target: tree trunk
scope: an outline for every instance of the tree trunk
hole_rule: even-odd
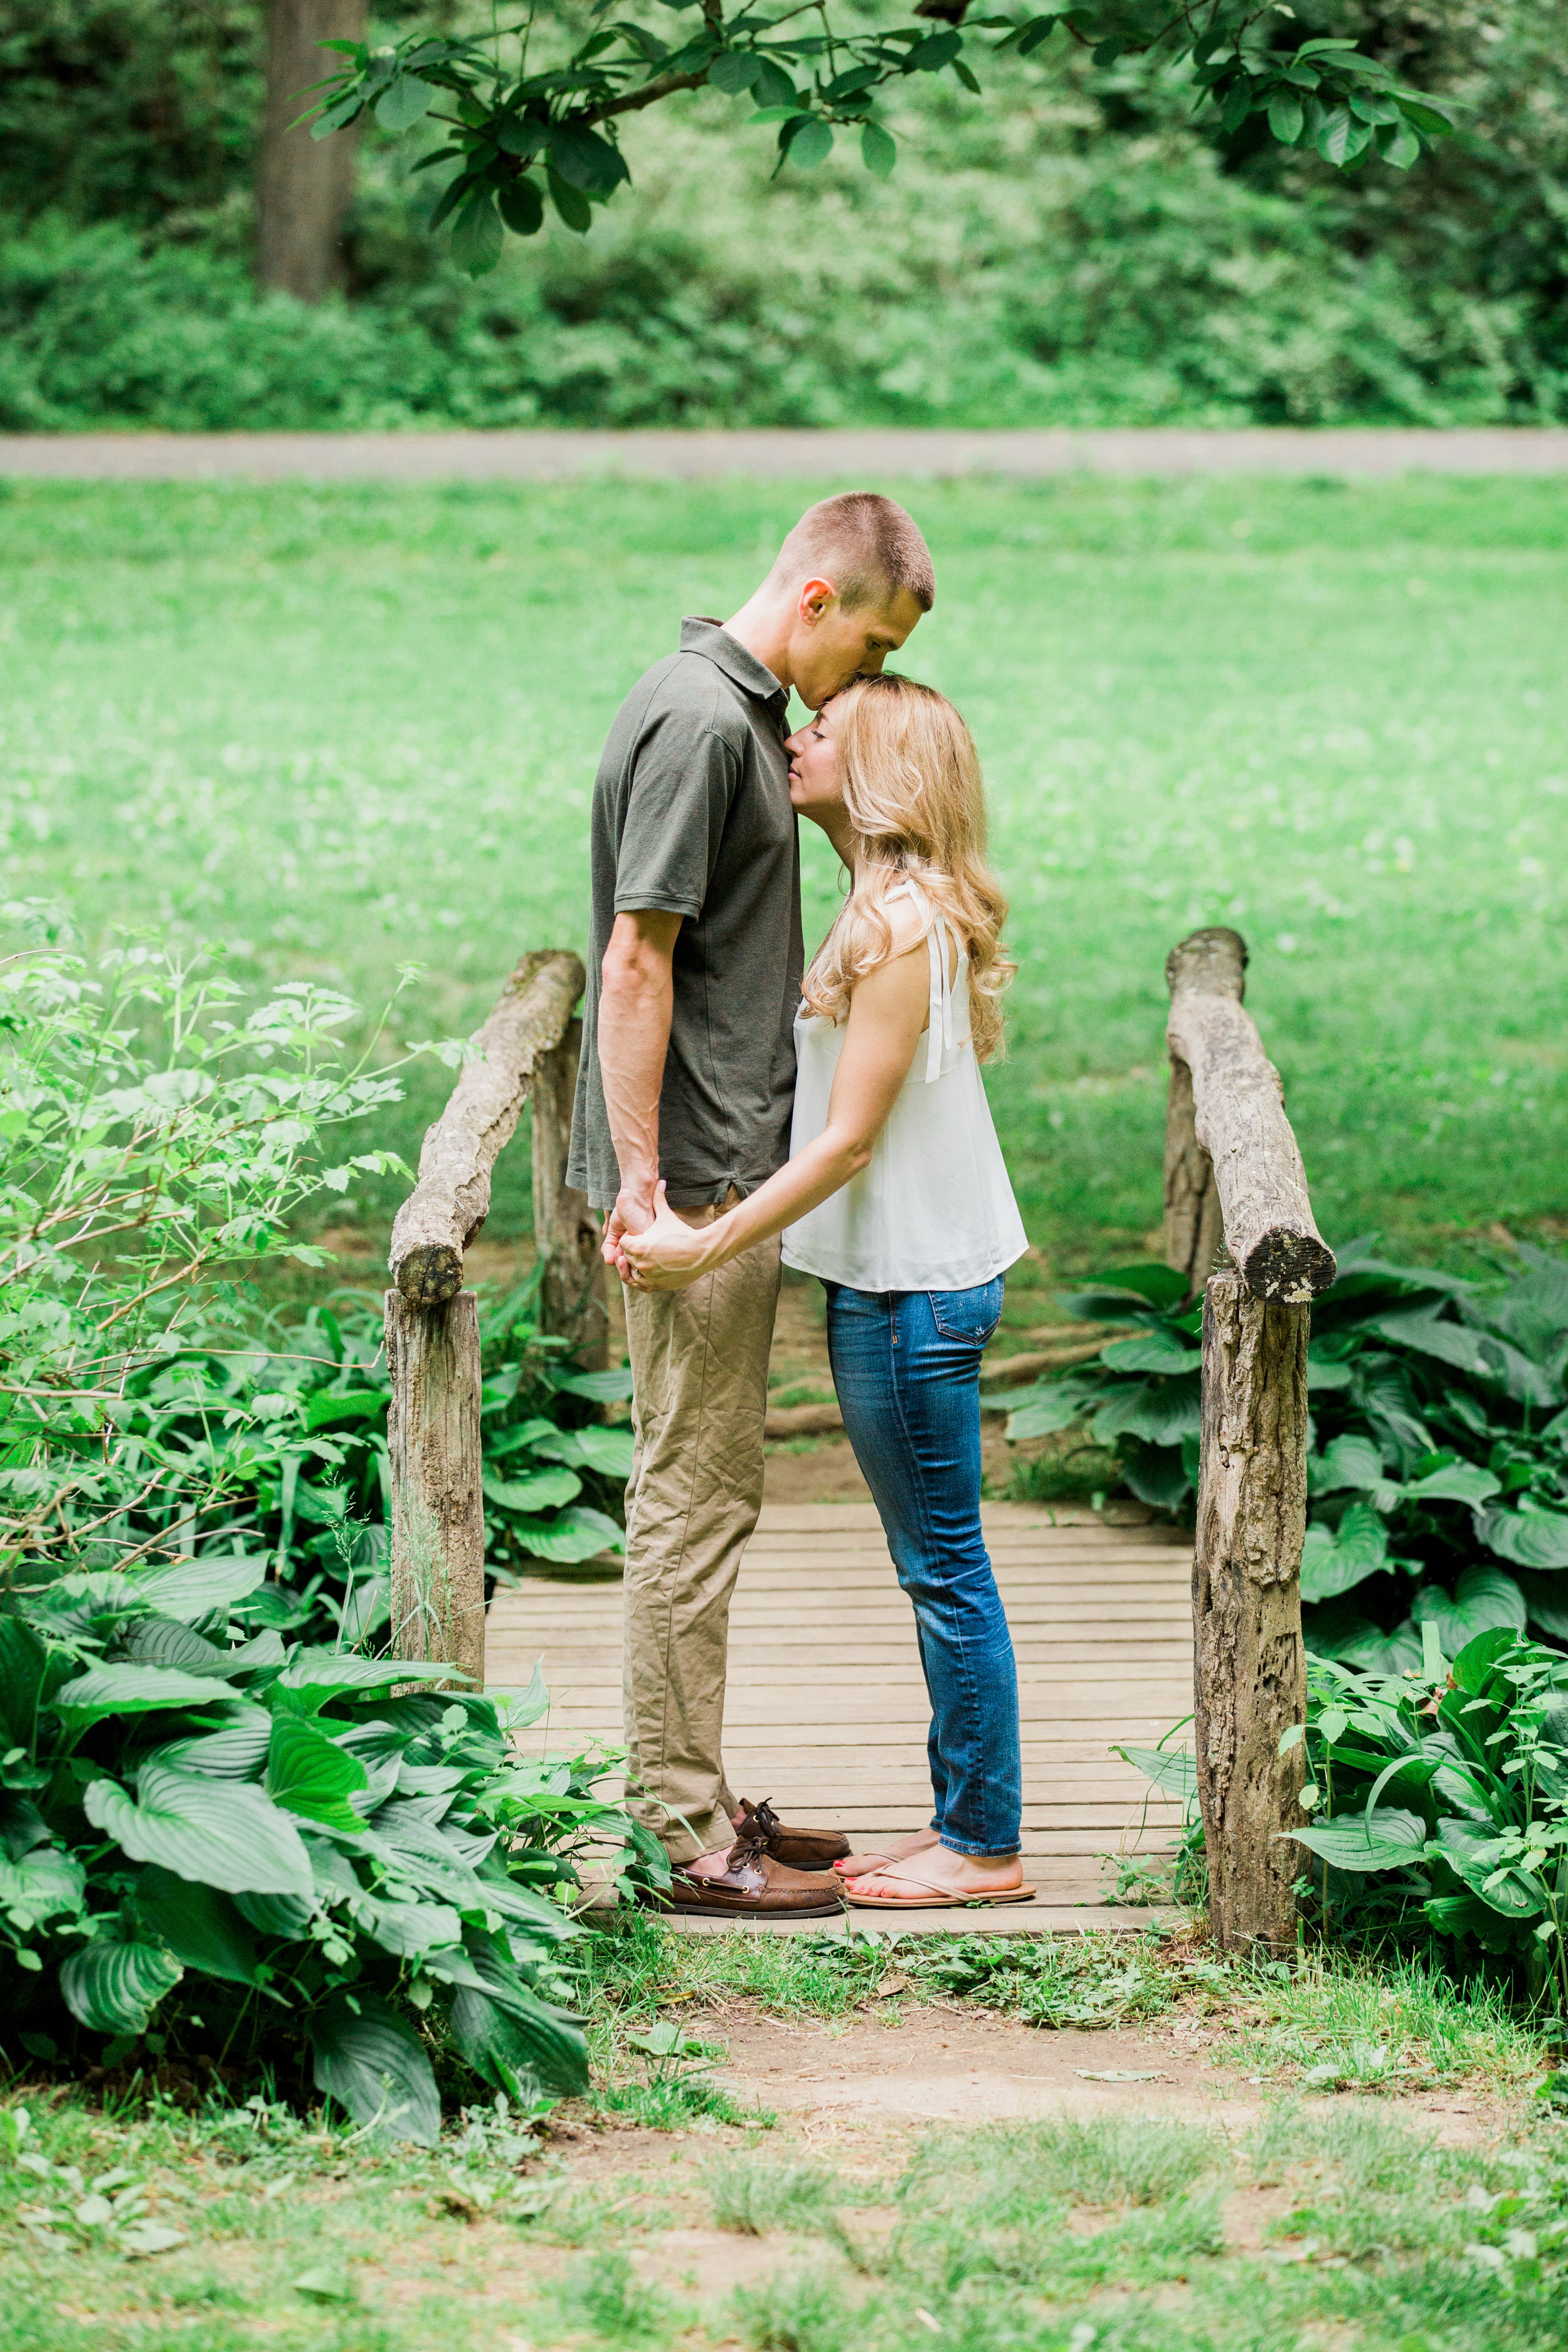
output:
[[[267,99],[257,183],[258,217],[257,277],[261,289],[284,291],[314,304],[344,280],[340,229],[353,189],[357,130],[338,131],[321,141],[313,140],[308,128],[291,128],[310,102],[301,93],[331,72],[338,58],[318,44],[329,39],[364,40],[366,0],[268,0]]]
[[[484,1531],[480,1479],[480,1356],[476,1295],[466,1291],[431,1308],[414,1307],[395,1289],[385,1293],[385,1335],[393,1396],[387,1423],[393,1493],[392,1621],[395,1649],[406,1659],[448,1661],[468,1674],[457,1687],[482,1690],[484,1675]]]
[[[1305,1661],[1300,1616],[1300,1570],[1306,1520],[1307,1358],[1310,1308],[1251,1297],[1238,1270],[1230,1267],[1209,1277],[1203,1308],[1202,1459],[1194,1575],[1195,1751],[1209,1873],[1209,1910],[1215,1941],[1222,1951],[1283,1955],[1295,1945],[1295,1882],[1302,1850],[1280,1834],[1304,1819],[1295,1800],[1305,1773],[1300,1743],[1280,1756],[1281,1736],[1305,1720]]]
[[[584,1194],[566,1184],[566,1170],[582,1036],[582,1021],[573,1019],[558,1045],[536,1066],[531,1090],[531,1174],[536,1250],[546,1263],[541,1291],[541,1329],[569,1340],[581,1369],[602,1369],[606,1362],[608,1318],[605,1299],[605,1265],[600,1251],[599,1220]]]

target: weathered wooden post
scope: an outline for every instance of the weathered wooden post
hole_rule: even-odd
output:
[[[584,1194],[567,1185],[566,1170],[582,1035],[581,1020],[571,1020],[559,1044],[542,1059],[531,1097],[533,1216],[536,1247],[545,1262],[541,1294],[541,1328],[566,1339],[583,1369],[602,1369],[606,1360],[608,1320],[605,1295],[605,1267],[600,1248],[599,1220]]]
[[[1310,1298],[1334,1280],[1336,1263],[1314,1225],[1302,1163],[1284,1109],[1282,1085],[1241,1002],[1247,951],[1235,931],[1207,929],[1180,943],[1166,962],[1171,1005],[1167,1034],[1173,1069],[1166,1158],[1166,1255],[1194,1285],[1204,1284],[1201,1463],[1194,1578],[1195,1751],[1208,1864],[1211,1930],[1221,1950],[1281,1952],[1294,1948],[1298,1850],[1279,1834],[1302,1820],[1295,1797],[1302,1771],[1300,1749],[1280,1756],[1280,1738],[1306,1715],[1300,1571],[1306,1521],[1307,1353]],[[1230,1263],[1209,1273],[1221,1233]]]
[[[465,1065],[445,1110],[425,1135],[416,1185],[395,1220],[390,1256],[395,1286],[385,1294],[386,1346],[393,1393],[388,1426],[393,1492],[392,1613],[394,1646],[404,1658],[448,1661],[465,1672],[467,1688],[482,1689],[484,1674],[483,1529],[479,1422],[480,1363],[477,1301],[461,1288],[464,1253],[488,1215],[494,1162],[510,1137],[536,1075],[563,1037],[585,981],[581,961],[565,950],[525,955],[475,1041],[479,1056]]]

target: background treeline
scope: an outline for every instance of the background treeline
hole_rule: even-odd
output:
[[[346,239],[346,292],[315,308],[254,292],[252,185],[264,85],[261,0],[0,0],[0,426],[25,431],[123,421],[186,428],[457,423],[689,424],[1539,421],[1568,415],[1568,5],[1563,0],[1301,0],[1312,31],[1354,34],[1458,105],[1460,134],[1406,177],[1381,166],[1343,175],[1247,132],[1235,144],[1192,126],[1189,90],[1131,58],[1107,70],[1055,46],[1004,68],[1009,103],[985,109],[918,76],[901,103],[902,160],[886,186],[846,159],[770,184],[771,139],[729,128],[737,102],[706,91],[632,122],[625,142],[637,183],[581,241],[555,223],[471,286],[425,228],[430,200],[407,170],[421,146],[365,138]]]

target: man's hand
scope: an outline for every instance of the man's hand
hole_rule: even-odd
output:
[[[622,1245],[626,1235],[645,1233],[654,1221],[654,1209],[651,1200],[623,1187],[613,1208],[606,1213],[601,1241],[601,1253],[606,1264],[615,1269],[624,1283],[633,1278]]]

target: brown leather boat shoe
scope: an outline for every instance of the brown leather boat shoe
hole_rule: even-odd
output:
[[[788,1825],[781,1822],[766,1799],[755,1807],[742,1798],[735,1827],[742,1837],[760,1840],[771,1859],[798,1872],[822,1872],[850,1853],[850,1842],[842,1832]]]
[[[840,1880],[830,1871],[803,1872],[781,1864],[772,1857],[758,1837],[739,1838],[728,1854],[721,1876],[697,1876],[677,1866],[668,1894],[658,1898],[659,1907],[687,1915],[744,1917],[813,1917],[839,1916],[845,1906]]]

